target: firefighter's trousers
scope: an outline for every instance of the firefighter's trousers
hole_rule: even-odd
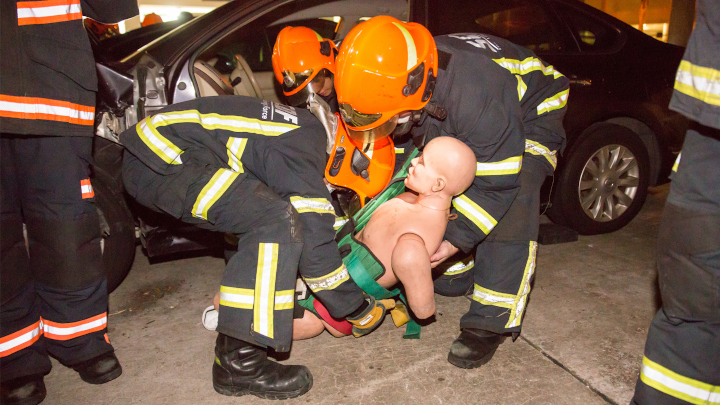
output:
[[[552,174],[550,167],[536,158],[525,156],[523,162],[520,177],[521,186],[518,194],[508,211],[485,240],[477,246],[473,264],[469,259],[455,264],[440,277],[435,280],[435,291],[441,295],[454,296],[462,295],[472,287],[472,300],[469,311],[461,318],[460,327],[481,329],[499,333],[520,333],[523,316],[527,305],[535,268],[539,222],[540,189],[547,176]]]
[[[1,159],[1,236],[0,273],[1,277],[0,332],[0,375],[3,381],[34,374],[47,374],[51,368],[48,353],[69,367],[113,350],[106,337],[108,295],[102,263],[99,220],[89,179],[92,137],[34,137],[3,134],[0,139]],[[27,246],[23,232],[23,223],[27,232]]]
[[[640,373],[632,403],[637,405],[694,404],[720,404],[720,211],[700,211],[697,204],[677,204],[686,201],[701,201],[711,194],[694,184],[695,178],[707,173],[699,166],[704,165],[717,169],[717,155],[712,152],[717,150],[720,130],[702,130],[715,133],[715,140],[705,139],[693,129],[688,131],[682,153],[681,167],[673,179],[661,222],[658,239],[657,253],[658,275],[662,306],[653,319],[649,329]],[[684,176],[677,176],[681,170],[685,170]],[[720,201],[713,201],[717,208]]]
[[[125,152],[123,166],[123,179],[127,192],[141,204],[157,211],[172,215],[184,222],[212,231],[235,234],[238,238],[238,251],[228,262],[221,282],[219,319],[217,331],[235,338],[280,351],[289,351],[291,343],[295,285],[303,242],[303,232],[299,216],[289,202],[283,200],[265,184],[248,174],[226,171],[234,178],[224,191],[212,187],[219,170],[203,165],[183,164],[181,170],[171,175],[160,175],[146,166],[130,153]],[[213,200],[209,209],[203,212],[199,206]]]

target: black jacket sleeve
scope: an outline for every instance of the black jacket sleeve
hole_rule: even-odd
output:
[[[81,0],[82,11],[83,15],[99,22],[106,23],[115,23],[135,16],[139,14],[137,0]]]
[[[456,101],[450,104],[456,107],[450,111],[449,119],[456,136],[467,143],[475,153],[477,161],[476,177],[470,188],[463,194],[453,199],[453,212],[458,214],[458,219],[449,222],[444,238],[466,253],[486,237],[507,211],[519,190],[519,175],[524,146],[522,112],[517,98],[516,83],[498,78],[491,86],[486,80],[478,88],[471,91],[459,86],[451,91],[450,96]]]

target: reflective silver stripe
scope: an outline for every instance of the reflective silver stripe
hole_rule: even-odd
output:
[[[274,243],[259,243],[258,258],[255,289],[253,325],[254,331],[270,338],[274,338],[274,316],[273,316],[275,304],[275,285],[278,260],[278,255],[279,245]]]
[[[341,228],[349,221],[349,218],[347,217],[336,217],[334,225],[334,229],[337,230]]]
[[[520,172],[522,164],[522,156],[516,156],[497,162],[491,162],[477,163],[476,172],[476,176],[503,175],[512,174],[516,174]]]
[[[510,294],[501,293],[487,289],[475,284],[474,287],[473,300],[485,305],[494,306],[511,309],[516,298],[514,295]]]
[[[25,328],[4,337],[0,338],[0,358],[6,356],[32,344],[38,340],[40,334],[42,334],[43,328],[43,322],[41,320]]]
[[[537,107],[537,113],[538,115],[562,108],[566,105],[569,94],[569,88],[560,92],[553,96],[546,99],[541,103]]]
[[[322,198],[308,198],[294,196],[290,198],[291,203],[298,213],[306,213],[311,212],[323,214],[335,214],[334,208],[330,202],[326,199]]]
[[[546,147],[537,142],[530,140],[526,140],[525,145],[525,152],[535,155],[543,156],[549,161],[553,168],[556,168],[557,164],[557,151],[551,151]]]
[[[304,280],[308,287],[314,292],[318,292],[324,290],[332,290],[344,282],[349,279],[349,274],[344,264],[337,269],[324,277],[314,278],[309,278],[303,277]]]
[[[192,210],[192,215],[198,218],[207,220],[208,211],[212,206],[224,193],[238,176],[240,173],[225,169],[219,169],[211,179],[201,191],[197,198]]]
[[[644,356],[640,376],[643,383],[664,393],[690,403],[699,405],[714,404],[720,404],[720,386],[716,386],[683,376],[672,371],[652,361]]]
[[[228,163],[232,170],[239,173],[243,173],[244,169],[241,160],[243,154],[247,144],[247,138],[241,138],[229,137],[227,144],[226,143],[228,158],[229,158]]]
[[[224,286],[220,286],[220,305],[237,308],[246,309],[252,309],[254,300],[254,290],[250,289],[236,288]]]
[[[518,293],[512,307],[508,322],[505,328],[512,328],[520,325],[522,319],[522,315],[526,307],[526,302],[531,288],[530,281],[534,273],[536,264],[535,263],[537,251],[537,242],[531,241],[529,244],[528,258]]]
[[[674,88],[678,91],[689,96],[711,105],[720,106],[720,70],[695,65],[684,59],[680,64],[677,74]]]
[[[519,99],[521,101],[524,95],[527,90],[527,86],[522,79],[520,75],[515,75],[518,81],[518,85],[517,87]]]
[[[449,267],[447,269],[442,275],[455,275],[463,273],[470,270],[474,267],[474,260],[473,256],[469,256],[464,259],[453,264]]]
[[[554,78],[562,77],[562,74],[554,69],[553,66],[546,66],[537,58],[529,57],[521,61],[516,59],[508,59],[503,57],[499,59],[494,59],[492,60],[512,73],[519,75],[524,75],[535,71],[539,71],[546,75],[553,75]]]
[[[680,152],[677,157],[672,167],[672,172],[677,172],[677,170],[681,160],[681,152]]]
[[[136,130],[142,141],[157,155],[164,161],[169,164],[178,165],[183,163],[180,157],[183,151],[159,133],[155,127],[145,119],[136,125]]]
[[[492,229],[497,225],[497,221],[494,218],[478,205],[463,194],[453,199],[453,206],[477,226],[486,234],[489,234]]]
[[[275,298],[275,310],[293,309],[294,306],[295,290],[283,290],[281,291],[276,291]]]
[[[198,124],[209,130],[222,129],[235,132],[252,133],[267,136],[278,136],[298,128],[298,125],[280,123],[239,116],[222,115],[213,113],[209,114],[202,114],[196,110],[187,110],[183,111],[171,112],[158,114],[152,117],[152,124],[156,127],[165,126],[182,123],[193,123]]]

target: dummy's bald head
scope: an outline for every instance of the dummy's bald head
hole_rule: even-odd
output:
[[[476,159],[472,150],[462,142],[454,138],[445,136],[441,136],[430,141],[425,147],[423,151],[426,164],[431,166],[440,176],[444,177],[446,184],[444,192],[449,195],[453,196],[461,193],[467,189],[472,183],[474,179],[476,171]]]

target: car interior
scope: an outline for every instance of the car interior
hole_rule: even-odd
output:
[[[277,102],[285,102],[282,92],[274,77],[271,60],[273,47],[277,36],[281,29],[287,26],[305,26],[314,30],[321,36],[338,42],[357,24],[375,15],[392,15],[407,22],[407,0],[382,1],[344,0],[322,4],[307,8],[295,6],[294,10],[281,8],[271,11],[247,24],[240,25],[220,36],[199,53],[193,63],[193,71],[197,85],[197,94],[201,97],[220,95],[242,95],[261,98]]]

